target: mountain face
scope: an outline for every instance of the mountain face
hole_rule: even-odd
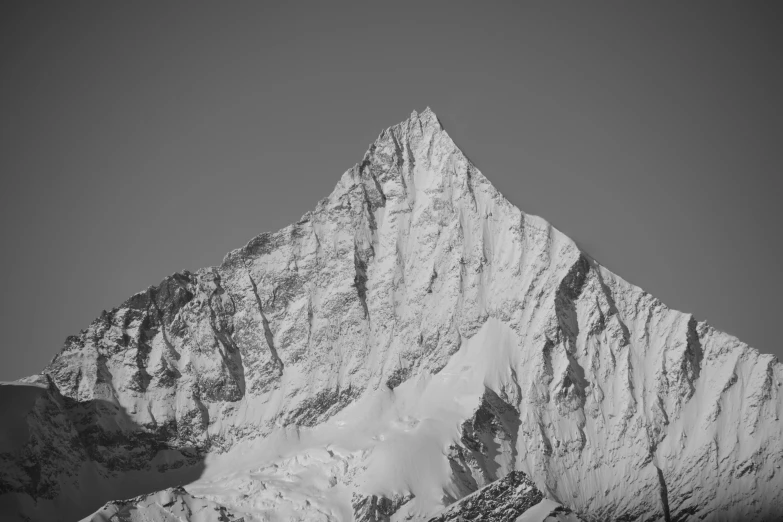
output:
[[[66,344],[39,376],[0,386],[0,401],[9,424],[0,428],[0,510],[10,520],[74,520],[115,499],[86,520],[136,520],[127,513],[146,509],[150,520],[161,520],[180,508],[179,520],[264,520],[424,520],[493,482],[523,472],[549,505],[541,521],[560,504],[587,521],[775,520],[783,517],[783,424],[780,420],[783,368],[777,359],[666,305],[607,270],[541,218],[525,214],[508,202],[458,149],[430,109],[382,132],[359,163],[345,173],[330,196],[290,227],[257,236],[244,247],[228,253],[220,266],[175,274],[104,313]]]

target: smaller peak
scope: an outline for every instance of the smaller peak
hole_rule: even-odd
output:
[[[411,116],[409,122],[417,121],[426,126],[430,125],[434,125],[440,130],[444,129],[434,111],[428,106],[421,112],[412,111]]]
[[[437,121],[437,117],[433,110],[428,106],[422,111],[418,113],[415,109],[411,114],[412,119],[418,118],[424,120],[433,119]]]
[[[440,129],[444,129],[439,119],[433,110],[429,107],[428,105],[422,113],[421,112],[420,118],[425,119],[430,122],[436,124]]]

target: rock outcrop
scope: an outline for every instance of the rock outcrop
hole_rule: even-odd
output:
[[[453,504],[443,512],[432,518],[427,522],[460,522],[464,521],[513,522],[528,510],[542,501],[544,497],[540,490],[528,479],[523,472],[510,472],[506,477],[493,482]]]

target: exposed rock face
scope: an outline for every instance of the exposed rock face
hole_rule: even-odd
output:
[[[472,494],[453,504],[441,514],[430,519],[429,522],[474,521],[511,522],[544,499],[543,494],[524,473],[516,471],[484,487]]]
[[[407,495],[395,495],[391,498],[375,495],[363,496],[355,496],[352,505],[354,512],[354,520],[357,522],[388,522],[393,515],[405,504],[411,500],[413,496],[409,494]]]
[[[150,470],[158,473],[175,472],[171,477],[183,478],[182,469],[196,470],[203,457],[198,448],[181,446],[176,450],[170,450],[175,437],[165,427],[156,431],[140,429],[116,403],[99,400],[77,401],[61,394],[52,380],[46,374],[11,384],[0,385],[0,400],[4,417],[3,433],[0,457],[0,519],[21,520],[73,520],[72,513],[82,512],[103,495],[137,490],[133,487],[110,488],[101,490],[100,482],[131,471]],[[183,475],[191,480],[199,476],[197,472]],[[47,501],[53,501],[55,505],[47,505]]]
[[[503,477],[513,470],[516,453],[516,443],[519,431],[519,413],[514,407],[503,400],[493,390],[486,388],[479,405],[474,414],[462,423],[460,440],[449,447],[448,457],[455,484],[459,486],[459,497],[469,494],[480,487],[493,481],[498,477]]]
[[[765,520],[783,516],[783,424],[780,420],[783,368],[777,360],[666,305],[605,269],[544,220],[525,214],[508,202],[458,149],[429,109],[381,133],[362,161],[344,174],[331,195],[296,223],[275,233],[264,233],[226,256],[221,266],[171,276],[101,316],[77,336],[68,337],[61,353],[43,371],[47,392],[28,411],[28,439],[1,451],[0,498],[32,517],[48,502],[56,507],[65,490],[76,500],[83,489],[79,466],[87,466],[106,479],[123,476],[130,470],[185,468],[250,440],[262,441],[283,430],[311,428],[321,435],[333,419],[351,419],[348,407],[375,400],[399,417],[388,425],[406,437],[432,437],[433,445],[421,450],[433,471],[410,488],[411,499],[394,516],[422,519],[432,514],[433,490],[442,490],[441,507],[515,470],[523,470],[545,495],[577,511],[585,520]],[[333,488],[345,511],[307,504],[319,517],[343,519],[360,484],[380,484],[366,478],[385,452],[399,451],[381,436],[365,446],[352,442],[350,451],[323,458],[338,470],[314,487]],[[476,380],[475,393],[460,387],[459,420],[419,411],[408,395],[433,405],[456,375]],[[387,510],[380,491],[360,491],[379,521]],[[338,444],[349,436],[330,432],[323,445]],[[263,488],[285,487],[274,480]]]
[[[6,424],[4,429],[6,437],[0,453],[0,493],[20,492],[34,498],[53,499],[62,493],[58,479],[59,474],[73,475],[88,458],[87,451],[71,418],[68,414],[67,399],[60,395],[53,383],[44,377],[28,384],[5,384],[0,387],[0,395]]]

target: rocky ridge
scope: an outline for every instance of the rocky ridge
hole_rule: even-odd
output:
[[[312,487],[335,492],[334,504],[300,503],[319,517],[345,518],[368,506],[384,516],[420,519],[515,470],[525,472],[545,496],[573,509],[586,520],[770,520],[783,514],[783,424],[780,420],[782,368],[777,360],[663,303],[607,270],[541,218],[525,214],[508,202],[458,149],[430,109],[382,132],[360,162],[344,174],[332,193],[296,223],[277,232],[262,234],[226,256],[220,266],[173,275],[102,315],[76,336],[68,337],[61,353],[28,385],[44,390],[19,422],[29,427],[27,439],[3,446],[0,503],[27,518],[55,520],[66,497],[80,498],[85,470],[107,482],[134,473],[197,469],[208,455],[230,454],[238,445],[271,440],[280,433],[309,433],[323,447],[351,446],[323,454],[302,446],[283,458],[324,479]],[[382,485],[380,457],[395,450],[389,430],[371,442],[344,444],[336,425],[372,402],[392,433],[434,442],[424,451],[434,471],[423,477],[403,468],[394,487]],[[269,472],[271,459],[263,463],[266,491],[273,491],[281,468]],[[281,485],[280,496],[299,510],[299,498]],[[446,389],[465,394],[458,407],[451,404]],[[406,398],[417,395],[429,410]]]
[[[174,487],[153,494],[143,495],[127,500],[109,502],[90,518],[90,522],[180,522],[184,519],[193,522],[245,522],[244,517],[239,517],[224,506],[206,500],[194,497],[181,487]]]
[[[511,472],[507,476],[488,485],[449,506],[444,512],[432,518],[427,522],[473,521],[513,522],[519,516],[543,500],[543,495],[529,479],[521,472]]]

